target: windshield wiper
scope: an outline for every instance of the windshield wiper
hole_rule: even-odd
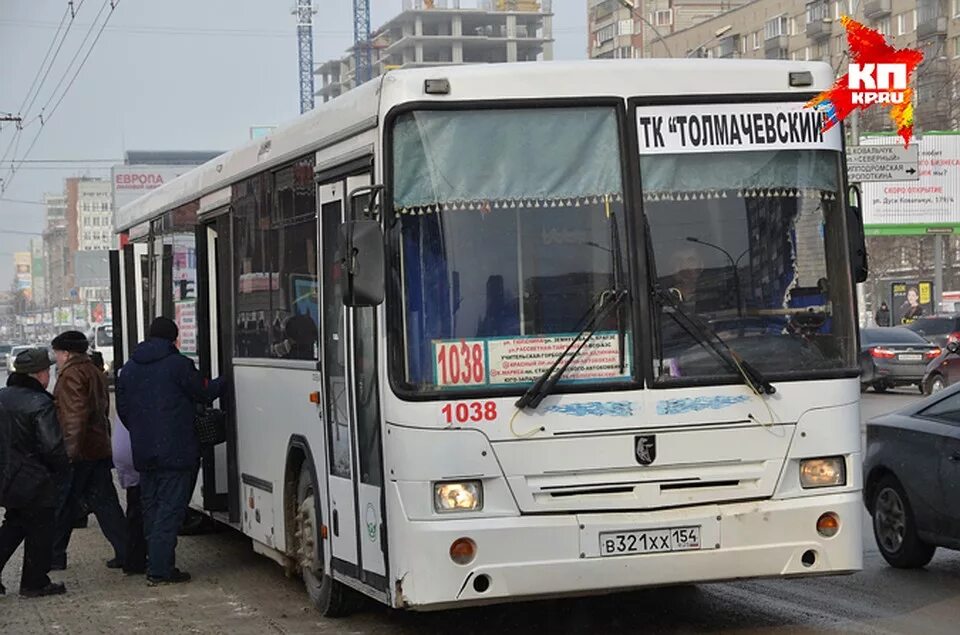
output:
[[[692,315],[682,308],[668,292],[657,285],[653,287],[653,294],[662,306],[668,306],[673,310],[670,314],[679,325],[700,343],[706,346],[715,353],[735,372],[740,376],[749,387],[757,393],[771,395],[776,393],[776,388],[756,369],[737,353],[705,322],[697,316]]]
[[[609,289],[601,292],[587,313],[589,317],[588,321],[554,362],[518,400],[515,405],[519,410],[528,406],[535,409],[550,392],[575,358],[585,346],[607,315],[622,304],[628,293],[625,289]],[[579,340],[579,345],[573,349]]]

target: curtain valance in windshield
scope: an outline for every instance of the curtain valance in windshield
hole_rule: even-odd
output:
[[[678,155],[649,155],[641,157],[641,168],[645,200],[685,200],[709,198],[725,198],[732,189],[739,198],[771,197],[808,198],[832,200],[838,190],[838,177],[831,151],[769,151],[690,154]]]
[[[518,207],[528,208],[603,204],[620,200],[622,190],[618,148],[616,115],[612,110],[591,108],[565,108],[558,109],[475,111],[421,111],[404,114],[397,119],[394,131],[394,205],[398,214],[418,214],[463,209],[481,210]],[[577,158],[558,169],[557,156]]]

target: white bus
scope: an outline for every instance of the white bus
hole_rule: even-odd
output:
[[[297,574],[324,615],[342,614],[358,592],[393,607],[423,610],[726,579],[850,573],[861,568],[861,455],[854,283],[865,274],[862,229],[847,192],[841,129],[820,132],[824,117],[803,104],[835,79],[828,64],[783,61],[634,60],[437,67],[390,72],[241,147],[191,171],[118,211],[122,248],[115,262],[117,360],[126,359],[154,316],[167,315],[180,323],[180,350],[195,357],[202,371],[230,379],[228,442],[206,451],[194,505],[251,537],[254,548]]]

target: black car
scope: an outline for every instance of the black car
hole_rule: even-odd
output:
[[[914,332],[903,327],[881,327],[861,329],[860,361],[861,371],[861,390],[865,391],[869,387],[873,387],[876,392],[883,392],[892,387],[907,385],[915,385],[924,392],[924,380],[928,363],[940,356],[941,349]]]
[[[867,424],[867,445],[864,463],[864,501],[873,520],[873,530],[881,554],[890,565],[900,568],[922,567],[931,561],[937,546],[960,549],[960,395],[960,384],[937,393],[898,411],[870,420]]]
[[[938,315],[919,318],[904,326],[943,348],[951,341],[960,341],[960,315]]]

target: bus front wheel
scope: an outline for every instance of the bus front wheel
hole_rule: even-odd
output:
[[[305,462],[301,470],[298,482],[296,528],[298,563],[306,590],[311,600],[321,614],[326,617],[340,617],[349,614],[353,608],[351,590],[325,573],[323,556],[324,548],[319,529],[320,525],[314,495],[316,488],[311,472]]]

